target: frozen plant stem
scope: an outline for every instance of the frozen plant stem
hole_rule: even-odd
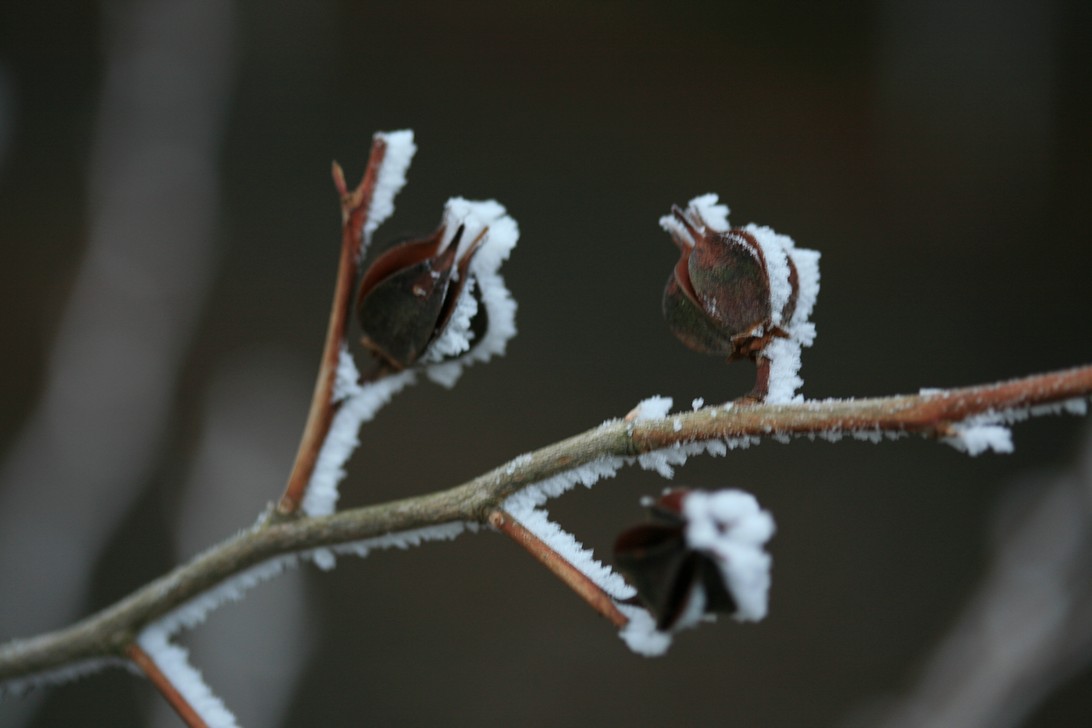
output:
[[[1060,409],[1052,406],[1072,401],[1074,413],[1082,410],[1092,393],[1092,364],[1081,367],[992,384],[920,394],[856,400],[833,400],[774,405],[760,404],[711,405],[694,411],[634,422],[614,420],[521,457],[454,488],[412,498],[339,512],[330,516],[270,519],[213,547],[168,574],[153,581],[113,605],[69,627],[57,631],[0,645],[0,691],[7,680],[35,683],[31,677],[100,658],[125,657],[136,636],[147,625],[250,568],[279,557],[442,524],[487,523],[507,497],[527,487],[605,457],[634,458],[640,454],[689,445],[722,444],[727,439],[838,434],[950,436],[954,428],[977,417],[1010,414],[1012,421],[1024,413],[1033,416]]]
[[[181,694],[145,651],[133,641],[125,649],[125,654],[140,670],[149,680],[189,728],[207,728],[207,724]]]
[[[613,600],[590,579],[545,543],[503,510],[498,509],[489,514],[488,523],[510,538],[526,550],[599,613],[605,617],[617,627],[624,627],[629,621],[627,617],[619,611]]]
[[[298,509],[315,468],[320,450],[340,405],[332,400],[340,350],[345,338],[352,291],[360,263],[364,222],[368,217],[379,174],[386,152],[386,142],[381,136],[375,136],[364,176],[358,187],[350,192],[347,188],[343,171],[335,161],[332,166],[333,181],[341,199],[342,223],[342,243],[333,300],[323,352],[308,417],[288,483],[277,508],[280,515],[291,515]]]

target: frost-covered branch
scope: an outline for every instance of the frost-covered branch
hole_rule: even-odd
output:
[[[629,618],[619,610],[613,599],[592,579],[573,564],[573,559],[553,548],[510,514],[499,508],[490,514],[489,524],[512,539],[532,555],[594,609],[620,628],[628,624]]]
[[[157,689],[171,707],[190,728],[205,728],[208,724],[202,715],[212,711],[219,717],[234,722],[233,718],[219,699],[212,695],[198,675],[193,675],[183,650],[162,639],[154,643],[150,652],[134,641],[126,650],[126,655]],[[157,654],[159,661],[152,657]],[[201,705],[200,711],[195,705]]]
[[[341,198],[342,222],[342,241],[333,299],[326,337],[308,418],[289,480],[278,507],[280,512],[287,515],[296,511],[303,498],[340,405],[334,394],[344,347],[350,301],[359,266],[373,230],[393,212],[393,199],[405,180],[405,173],[415,149],[411,131],[375,134],[364,177],[358,187],[349,192],[341,167],[335,162],[333,166],[334,184]]]
[[[341,197],[342,219],[341,253],[325,343],[309,415],[289,480],[277,509],[277,517],[292,516],[299,508],[308,516],[328,515],[335,510],[339,483],[362,426],[399,391],[417,380],[418,371],[445,387],[452,387],[466,365],[502,354],[515,331],[516,304],[498,271],[520,237],[517,223],[496,200],[473,201],[458,197],[447,200],[440,227],[431,237],[394,244],[363,269],[364,257],[374,231],[394,212],[394,199],[406,182],[406,173],[416,149],[411,130],[376,134],[366,172],[358,187],[349,191],[340,165],[333,164],[334,184]],[[363,333],[362,344],[375,358],[375,365],[362,380],[346,336],[355,285],[355,308]],[[318,563],[330,568],[332,561],[323,556]]]
[[[844,436],[874,440],[911,434],[937,438],[975,453],[980,430],[993,449],[1004,451],[1012,440],[996,436],[999,429],[1030,416],[1064,412],[1084,413],[1092,388],[1091,365],[994,384],[882,398],[811,401],[791,404],[726,404],[648,419],[612,420],[581,434],[521,456],[465,484],[427,495],[319,517],[304,517],[284,522],[268,518],[144,587],[114,605],[66,629],[0,646],[0,689],[13,693],[85,672],[73,667],[115,664],[142,631],[151,624],[164,625],[167,634],[198,623],[207,612],[224,602],[240,598],[245,590],[322,551],[362,555],[376,549],[414,545],[428,539],[449,538],[488,522],[496,508],[510,509],[519,497],[543,501],[579,484],[589,485],[630,463],[665,473],[694,453],[725,454],[730,448],[803,436],[836,440]]]

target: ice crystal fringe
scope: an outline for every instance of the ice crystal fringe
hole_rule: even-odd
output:
[[[327,515],[334,512],[339,495],[337,487],[345,474],[345,464],[359,443],[358,436],[360,426],[371,419],[399,391],[416,380],[413,372],[404,372],[361,386],[358,369],[346,345],[343,341],[340,348],[331,401],[341,404],[321,448],[301,505],[302,510],[309,516]],[[406,182],[406,173],[416,151],[413,132],[409,130],[377,133],[375,139],[385,142],[385,152],[380,165],[363,229],[359,258],[363,258],[375,230],[393,214],[395,198]],[[315,562],[330,568],[332,564],[330,559],[319,558]]]
[[[1011,429],[1009,425],[1026,420],[1031,417],[1067,414],[1082,416],[1088,412],[1088,400],[1079,397],[1052,404],[996,411],[974,416],[952,425],[950,435],[942,438],[943,442],[973,457],[988,451],[1004,454],[1013,452],[1014,448]],[[944,397],[948,395],[943,390],[923,389],[921,395],[931,397]]]
[[[456,196],[446,203],[443,219],[445,235],[441,243],[441,249],[449,245],[460,226],[464,228],[456,255],[459,259],[467,248],[485,231],[485,237],[471,261],[468,275],[471,279],[462,291],[451,321],[426,354],[423,361],[432,364],[426,368],[426,375],[441,386],[452,387],[458,379],[464,367],[474,362],[486,362],[505,353],[508,341],[516,334],[515,315],[517,306],[499,273],[500,266],[509,257],[519,238],[518,224],[496,200],[472,201]],[[481,340],[474,343],[471,321],[478,308],[473,295],[475,285],[487,315],[488,326]],[[464,352],[458,359],[445,361],[441,359]]]
[[[335,553],[365,557],[372,551],[393,548],[405,549],[432,540],[451,540],[466,531],[475,532],[479,525],[475,523],[451,522],[443,524],[387,534],[377,537],[273,557],[246,570],[189,600],[149,625],[163,630],[169,638],[183,628],[190,629],[204,621],[208,614],[226,603],[241,600],[250,589],[279,575],[283,572],[298,565],[301,560],[313,560],[322,569],[324,560],[331,563]]]
[[[626,420],[632,422],[639,422],[654,419],[658,419],[666,417],[673,405],[673,399],[669,397],[665,397],[657,395],[640,401],[636,407],[627,416]]]
[[[571,534],[549,519],[546,511],[529,506],[529,500],[517,501],[514,508],[505,508],[506,512],[557,553],[566,561],[586,576],[613,599],[620,600],[628,599],[636,594],[635,590],[625,582],[623,578],[606,565],[594,558],[593,552],[581,543]]]
[[[614,600],[629,599],[636,591],[608,566],[597,560],[591,550],[585,547],[572,535],[550,520],[545,510],[538,507],[578,485],[590,488],[601,479],[613,477],[628,460],[620,457],[601,457],[581,466],[532,484],[509,496],[500,507],[599,587]],[[616,602],[616,606],[630,621],[619,633],[633,652],[650,656],[663,654],[671,643],[671,636],[655,631],[655,621],[645,609]],[[508,466],[512,473],[519,466],[514,461]],[[652,406],[663,407],[662,402]]]
[[[968,423],[952,426],[953,434],[951,436],[943,438],[944,442],[959,450],[972,456],[976,456],[987,451],[1005,454],[1013,452],[1012,431],[1006,426],[994,424],[983,424]]]
[[[320,450],[313,473],[301,505],[303,512],[310,516],[328,515],[334,512],[339,495],[338,485],[345,475],[345,464],[359,443],[358,435],[361,425],[369,420],[401,390],[415,381],[417,375],[412,371],[406,371],[363,385],[357,383],[358,376],[351,356],[343,348],[335,381],[334,399],[341,403]]]
[[[712,493],[695,491],[685,497],[682,504],[682,512],[687,521],[685,536],[690,547],[713,557],[736,604],[737,610],[733,616],[739,621],[759,621],[766,616],[770,583],[771,556],[762,548],[776,530],[770,512],[762,509],[751,494],[738,490],[724,490]]]
[[[798,248],[790,237],[777,233],[769,227],[748,224],[744,229],[752,235],[762,248],[770,280],[772,323],[788,333],[788,338],[772,340],[762,353],[770,361],[769,386],[765,401],[769,403],[803,402],[803,396],[796,393],[804,384],[799,374],[802,348],[811,346],[815,338],[815,326],[809,320],[819,293],[819,253],[813,250]],[[792,294],[789,259],[796,268],[798,285],[796,303],[790,321],[781,321],[781,313]]]
[[[137,640],[140,646],[178,692],[210,728],[237,728],[238,724],[233,714],[212,691],[202,678],[201,673],[188,662],[188,650],[170,642],[168,633],[161,627],[153,625],[142,631]]]
[[[416,151],[412,129],[375,134],[376,139],[381,139],[387,144],[383,160],[380,166],[367,217],[363,226],[362,242],[359,254],[362,259],[376,229],[394,213],[394,199],[406,182],[406,173]]]
[[[472,278],[467,283],[460,295],[450,320],[442,335],[430,345],[421,360],[425,363],[439,363],[445,360],[462,354],[471,348],[475,334],[472,328],[472,321],[478,313],[478,302],[474,295],[476,281]],[[445,385],[450,387],[455,383],[453,382]]]
[[[529,485],[506,498],[501,507],[509,513],[523,512],[545,504],[549,500],[570,490],[579,484],[589,488],[601,479],[613,477],[626,462],[623,457],[603,456],[571,470],[566,471]]]
[[[701,221],[705,227],[716,232],[727,232],[730,228],[728,220],[729,209],[727,205],[718,203],[718,195],[711,193],[693,198],[688,204],[688,217],[693,220]],[[660,227],[670,234],[689,241],[691,246],[696,244],[688,229],[671,214],[660,217],[659,221]]]
[[[0,681],[0,697],[6,695],[19,696],[43,687],[59,685],[76,680],[108,668],[124,668],[134,672],[139,672],[131,661],[116,657],[107,657],[77,661],[60,668]]]

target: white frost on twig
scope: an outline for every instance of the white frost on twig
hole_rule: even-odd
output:
[[[0,696],[7,695],[17,696],[26,694],[38,688],[59,685],[76,680],[107,668],[120,667],[135,671],[135,667],[130,661],[115,657],[95,658],[73,662],[59,668],[0,681]]]
[[[202,677],[200,672],[188,662],[188,650],[170,642],[168,633],[159,626],[153,625],[143,630],[137,640],[138,644],[164,675],[170,683],[210,728],[237,728],[238,724],[233,714],[212,691]]]
[[[670,397],[665,397],[657,395],[640,401],[627,415],[625,419],[628,422],[639,422],[654,419],[660,419],[666,417],[673,405],[673,399]]]
[[[997,453],[1012,453],[1014,448],[1011,429],[1002,425],[970,422],[954,425],[950,436],[943,438],[944,442],[972,457],[991,450]]]
[[[611,596],[620,599],[630,598],[635,592],[610,567],[595,559],[593,553],[557,524],[549,520],[548,515],[540,506],[579,484],[589,488],[601,479],[613,477],[626,461],[619,457],[601,457],[583,465],[529,485],[505,499],[500,507]]]
[[[357,556],[363,558],[369,555],[372,551],[396,548],[402,550],[418,546],[427,541],[446,541],[453,540],[466,531],[477,532],[479,525],[475,522],[461,522],[457,521],[387,534],[382,536],[340,544],[329,549],[337,554]],[[309,553],[310,558],[315,558],[316,552],[328,549],[317,549]]]
[[[360,392],[362,388],[359,382],[360,377],[359,372],[352,355],[348,349],[347,343],[343,340],[340,346],[338,360],[332,392],[332,402],[336,403]]]
[[[531,484],[512,494],[501,505],[502,509],[510,513],[523,511],[543,505],[549,500],[566,492],[579,484],[589,488],[601,479],[613,477],[627,461],[621,457],[603,456],[577,467]]]
[[[612,598],[622,600],[630,598],[636,594],[635,590],[619,575],[608,566],[595,559],[593,551],[587,548],[572,535],[550,520],[546,511],[529,506],[528,500],[518,501],[516,509],[505,509],[507,513],[547,545],[566,561],[587,577]]]
[[[359,255],[362,260],[376,229],[394,213],[394,199],[406,182],[406,173],[416,151],[412,129],[398,131],[377,133],[374,138],[383,140],[387,145],[383,160],[378,171],[376,183],[364,225]]]
[[[272,557],[241,572],[210,589],[197,595],[148,625],[160,629],[168,638],[182,629],[191,629],[204,621],[210,613],[224,604],[241,600],[250,589],[279,575],[286,570],[296,567],[303,560],[312,560],[323,569],[322,560],[333,558],[333,553],[366,557],[371,551],[394,548],[405,549],[432,540],[451,540],[466,531],[476,532],[478,524],[470,522],[451,522],[404,531],[394,532],[371,538]]]
[[[464,287],[451,320],[421,360],[432,364],[426,368],[426,375],[441,386],[450,387],[459,379],[464,367],[476,361],[486,362],[505,353],[507,342],[516,334],[515,315],[517,306],[499,273],[500,266],[509,257],[519,238],[518,224],[496,200],[472,201],[457,197],[448,200],[443,217],[444,234],[439,250],[444,250],[452,241],[461,225],[463,229],[456,255],[457,261],[480,236],[484,235],[480,248],[475,252],[469,266],[468,275],[471,279]],[[477,311],[475,288],[485,310],[487,327],[480,341],[474,342],[471,322]],[[464,356],[451,360],[445,358],[467,351]]]
[[[416,380],[413,372],[404,372],[361,386],[359,382],[359,371],[344,339],[340,345],[331,399],[333,403],[341,403],[321,448],[301,505],[302,510],[311,517],[334,513],[339,495],[337,486],[345,474],[345,464],[359,443],[358,436],[360,426],[371,419],[399,391]],[[359,260],[363,258],[374,232],[394,211],[394,199],[406,182],[406,173],[416,149],[412,130],[377,133],[373,139],[385,141],[385,152],[379,168],[363,228]],[[319,558],[315,562],[328,568],[332,567],[331,559]]]
[[[770,361],[769,387],[765,401],[769,403],[803,402],[803,396],[796,393],[804,383],[799,373],[801,366],[801,349],[812,345],[816,334],[814,324],[809,320],[819,293],[819,251],[798,248],[790,237],[776,232],[769,227],[749,224],[743,229],[752,235],[763,251],[770,283],[772,324],[779,327],[788,334],[788,338],[776,338],[767,345],[762,355]],[[796,271],[797,283],[796,301],[793,312],[788,321],[782,321],[783,310],[793,294],[790,278],[790,260]]]
[[[943,438],[942,441],[961,451],[973,456],[989,451],[1000,453],[1011,453],[1014,449],[1011,430],[1008,425],[1024,421],[1032,417],[1067,414],[1082,416],[1088,412],[1088,401],[1084,398],[1078,397],[1051,404],[994,411],[968,418],[951,426],[952,434]],[[929,397],[943,397],[948,395],[943,390],[926,390]]]
[[[691,455],[708,454],[714,456],[724,456],[728,450],[745,447],[758,442],[758,438],[748,437],[737,438],[698,440],[685,443],[676,443],[669,447],[640,454],[635,458],[628,458],[623,461],[629,465],[635,460],[642,469],[656,472],[666,479],[671,479],[674,475],[674,467],[683,465]],[[625,417],[631,435],[634,423],[666,418],[673,405],[672,397],[654,396],[643,400]],[[672,420],[672,428],[676,433],[682,429],[682,419],[677,417]]]
[[[345,464],[359,443],[358,435],[361,425],[369,420],[401,390],[416,381],[415,371],[404,371],[361,386],[355,380],[356,369],[351,356],[347,352],[340,358],[334,392],[335,402],[341,396],[341,403],[318,455],[317,461],[301,505],[303,512],[310,516],[328,515],[334,512],[338,498],[338,485],[345,475]]]
[[[241,572],[210,589],[197,595],[156,620],[151,625],[162,629],[168,637],[183,629],[191,629],[204,621],[210,613],[224,604],[242,600],[247,592],[259,584],[272,579],[284,571],[298,565],[300,556],[296,554],[287,554],[269,559]]]

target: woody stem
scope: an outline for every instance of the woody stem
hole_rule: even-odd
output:
[[[488,522],[526,550],[594,609],[619,628],[623,627],[628,623],[628,619],[617,607],[612,599],[588,577],[577,569],[568,561],[502,509],[496,509],[489,514]]]
[[[126,656],[139,668],[175,711],[185,724],[191,728],[207,728],[207,724],[146,652],[134,642],[129,644],[125,649]]]
[[[318,456],[339,407],[332,399],[341,348],[344,344],[353,285],[357,274],[362,245],[362,229],[370,208],[379,171],[386,153],[386,142],[378,136],[373,142],[366,171],[360,185],[351,192],[347,191],[341,167],[334,163],[333,170],[334,184],[341,196],[342,220],[342,242],[334,294],[324,347],[308,416],[291,473],[277,509],[281,516],[294,514],[302,501],[316,464]]]

